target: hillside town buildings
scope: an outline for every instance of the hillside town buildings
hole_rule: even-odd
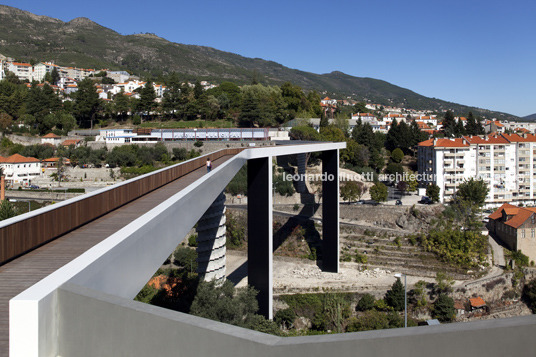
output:
[[[488,184],[489,192],[486,201],[487,206],[498,206],[507,202],[521,203],[527,205],[536,203],[536,193],[534,188],[536,183],[536,136],[532,134],[498,134],[483,136],[465,136],[461,138],[455,138],[430,139],[418,144],[418,173],[427,174],[430,179],[422,184],[437,184],[440,189],[440,202],[447,202],[452,199],[460,183],[472,177],[481,178]]]

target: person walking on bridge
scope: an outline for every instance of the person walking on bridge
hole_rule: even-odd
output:
[[[210,158],[207,158],[206,165],[207,169],[207,173],[209,173],[210,172],[212,168],[212,164]]]

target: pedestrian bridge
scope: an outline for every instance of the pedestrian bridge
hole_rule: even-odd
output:
[[[132,180],[7,220],[0,223],[0,330],[0,356],[33,356],[271,356],[278,355],[317,356],[336,353],[341,356],[381,356],[390,355],[410,356],[439,355],[485,356],[530,355],[535,351],[536,316],[460,324],[330,335],[280,338],[133,301],[134,297],[215,200],[241,167],[248,161],[248,281],[260,291],[259,302],[261,313],[271,317],[272,285],[272,157],[322,151],[323,173],[338,175],[338,151],[345,147],[345,143],[318,143],[260,148],[228,149],[210,154],[214,169],[208,174],[204,168],[205,156],[139,177]],[[338,180],[323,182],[323,270],[338,273]]]

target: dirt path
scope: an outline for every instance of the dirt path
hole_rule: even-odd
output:
[[[273,275],[274,293],[278,294],[319,291],[317,289],[330,289],[341,291],[361,292],[366,291],[371,292],[380,291],[385,292],[395,281],[394,272],[386,269],[377,268],[368,270],[360,271],[360,265],[356,263],[341,263],[341,273],[330,273],[324,272],[312,261],[301,259],[274,256]],[[245,252],[227,250],[227,276],[239,287],[247,286],[247,257]],[[414,285],[417,281],[422,280],[433,283],[434,279],[427,277],[407,276],[408,285]]]

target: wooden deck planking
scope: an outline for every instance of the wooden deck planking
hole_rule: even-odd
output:
[[[9,300],[80,255],[92,247],[184,188],[203,176],[206,172],[206,168],[202,167],[115,210],[24,255],[0,267],[0,356],[8,356],[9,350]],[[228,160],[232,156],[225,156],[212,162],[214,168]]]

